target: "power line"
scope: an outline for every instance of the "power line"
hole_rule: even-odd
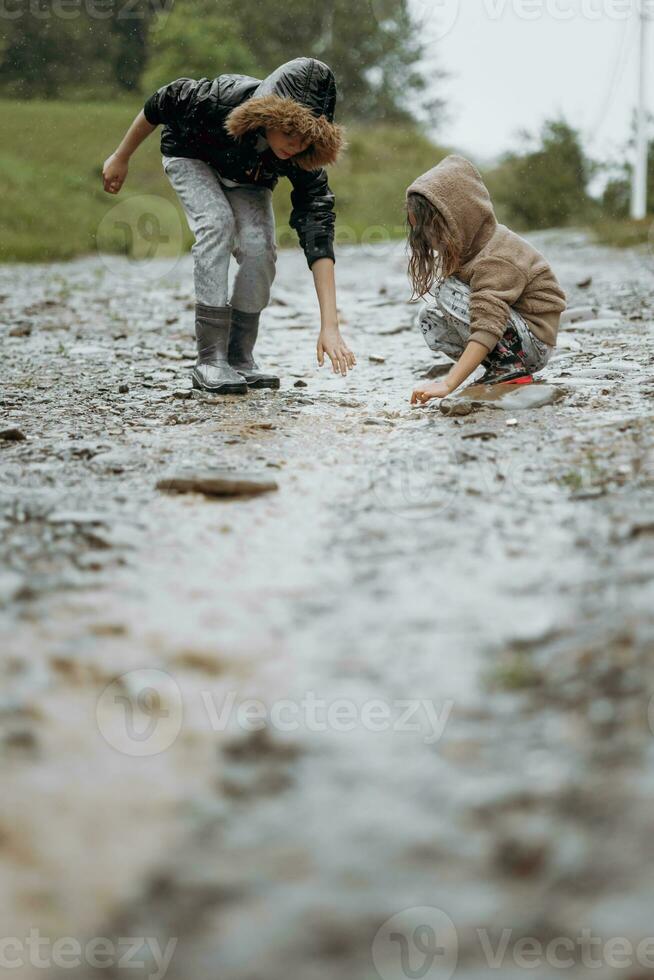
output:
[[[637,37],[635,32],[632,36],[630,29],[633,22],[631,17],[623,21],[622,31],[617,44],[613,67],[608,85],[599,111],[589,132],[587,129],[587,142],[591,146],[596,142],[597,138],[608,118],[608,114],[620,83],[628,60],[628,56]]]

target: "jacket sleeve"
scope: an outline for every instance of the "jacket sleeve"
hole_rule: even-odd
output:
[[[180,78],[160,88],[146,100],[143,110],[147,121],[152,125],[164,124],[181,126],[193,107],[198,83],[195,79],[185,78]]]
[[[503,335],[510,315],[510,308],[520,298],[527,284],[527,275],[510,261],[496,256],[489,256],[478,261],[473,271],[470,282],[471,291],[470,304],[471,328],[470,339],[483,345],[491,352]]]
[[[329,186],[325,170],[306,171],[294,165],[287,174],[293,185],[291,196],[292,209],[289,224],[297,233],[310,269],[317,259],[327,257],[335,260],[333,244],[335,219],[335,197]]]

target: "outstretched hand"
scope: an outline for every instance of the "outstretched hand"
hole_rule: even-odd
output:
[[[357,364],[355,356],[343,339],[339,330],[322,330],[320,333],[317,344],[317,357],[320,367],[324,365],[325,354],[330,358],[334,373],[344,375]]]
[[[444,398],[448,396],[452,390],[446,382],[441,381],[439,382],[429,382],[418,385],[413,391],[411,397],[411,405],[423,405],[435,398]]]

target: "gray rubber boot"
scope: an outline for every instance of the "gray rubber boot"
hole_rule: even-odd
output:
[[[280,385],[280,380],[277,376],[260,371],[258,366],[253,356],[253,351],[257,339],[260,313],[246,313],[232,308],[232,318],[229,348],[229,363],[245,380],[250,388],[268,388],[277,389]]]
[[[241,375],[230,367],[227,354],[229,346],[231,319],[231,307],[210,307],[196,302],[196,317],[195,326],[198,357],[192,372],[193,387],[217,393],[232,394],[244,394],[247,390],[247,384]]]

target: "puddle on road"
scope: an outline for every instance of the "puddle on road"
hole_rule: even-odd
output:
[[[554,404],[564,397],[565,393],[562,389],[543,382],[534,382],[526,385],[500,384],[491,385],[477,384],[471,385],[456,396],[457,400],[465,402],[484,403],[495,408],[509,411],[534,409]]]

